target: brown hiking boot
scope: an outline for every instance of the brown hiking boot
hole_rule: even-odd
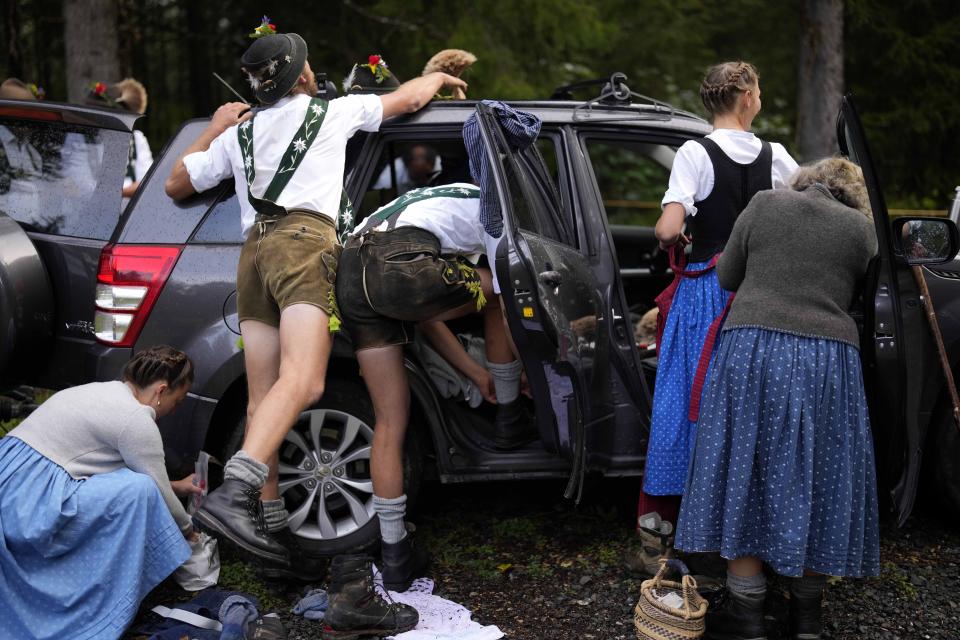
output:
[[[660,570],[660,558],[673,558],[673,523],[663,520],[655,511],[638,517],[638,527],[637,531],[641,541],[641,550],[637,553],[631,553],[626,559],[627,567],[633,572],[653,576]]]
[[[398,634],[414,628],[420,619],[417,611],[408,605],[387,601],[377,592],[372,576],[372,557],[361,555],[336,556],[330,564],[329,606],[325,614],[320,637],[324,640],[358,640],[364,636],[384,637]]]

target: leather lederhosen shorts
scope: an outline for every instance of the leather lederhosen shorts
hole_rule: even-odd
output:
[[[330,316],[334,315],[333,292],[341,248],[338,242],[334,221],[327,216],[304,210],[292,209],[284,216],[256,221],[240,253],[237,277],[237,300],[239,321],[255,320],[274,326],[279,326],[281,311],[290,305],[304,303],[319,307]]]

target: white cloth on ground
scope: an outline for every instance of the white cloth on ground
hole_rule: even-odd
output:
[[[400,593],[388,591],[389,597],[394,601],[408,605],[416,609],[419,615],[419,621],[415,629],[390,637],[394,640],[497,640],[505,636],[495,624],[485,626],[472,620],[470,611],[461,605],[433,594],[434,580],[427,578],[417,578],[406,592]],[[378,569],[374,565],[375,584],[379,590],[383,590],[382,579]]]

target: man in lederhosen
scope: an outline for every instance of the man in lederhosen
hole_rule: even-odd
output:
[[[336,242],[336,217],[342,203],[346,142],[357,130],[376,131],[384,118],[420,109],[443,87],[462,87],[463,81],[440,72],[412,80],[386,95],[353,95],[328,101],[313,97],[317,91],[316,78],[307,61],[307,45],[297,33],[279,34],[265,21],[255,33],[259,36],[242,56],[241,65],[262,107],[250,112],[248,105],[235,102],[220,106],[207,128],[174,166],[166,184],[166,192],[178,201],[233,176],[238,190],[245,241],[238,265],[237,300],[249,392],[246,435],[241,449],[226,463],[224,484],[208,496],[194,518],[200,525],[275,566],[290,566],[289,550],[273,536],[286,528],[286,514],[277,484],[277,450],[302,410],[321,398],[333,339],[328,328],[334,315],[333,288],[340,246]]]

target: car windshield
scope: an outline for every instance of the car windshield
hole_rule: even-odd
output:
[[[0,119],[0,211],[16,220],[29,231],[98,239],[108,239],[119,219],[122,179],[128,159],[130,134],[121,132],[54,122]]]

